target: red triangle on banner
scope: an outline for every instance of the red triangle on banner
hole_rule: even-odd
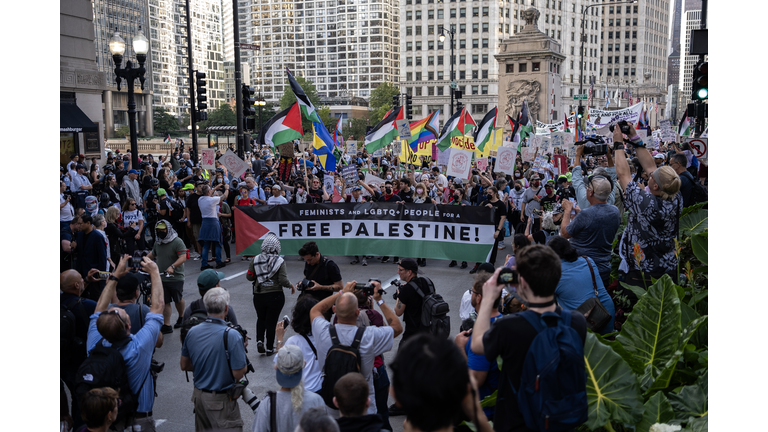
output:
[[[270,230],[266,227],[247,215],[235,206],[234,210],[236,243],[236,254],[239,254],[254,243],[259,240]]]

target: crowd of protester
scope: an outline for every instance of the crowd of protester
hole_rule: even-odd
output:
[[[519,156],[512,176],[494,172],[492,158],[487,171],[473,170],[468,179],[448,178],[436,164],[402,165],[396,155],[345,154],[342,161],[356,163],[360,180],[349,184],[338,172],[324,172],[310,152],[302,153],[296,164],[285,167],[270,149],[257,149],[247,155],[251,167],[237,179],[217,159],[213,170],[198,168],[182,144],[164,156],[139,155],[140,166],[132,167],[130,154],[111,154],[102,166],[77,154],[60,171],[60,254],[62,322],[62,420],[80,430],[135,429],[154,431],[153,410],[157,369],[152,353],[163,346],[163,336],[179,330],[183,341],[181,370],[194,372],[193,406],[196,430],[242,429],[239,401],[247,402],[255,411],[254,431],[391,430],[391,417],[404,415],[407,430],[435,431],[450,430],[467,420],[483,431],[496,430],[533,430],[513,395],[526,383],[525,354],[536,338],[538,329],[527,320],[560,316],[583,346],[587,328],[605,334],[614,331],[614,294],[621,292],[636,302],[633,292],[619,288],[610,263],[615,251],[620,258],[619,280],[641,287],[664,274],[676,277],[674,242],[682,206],[691,204],[692,185],[706,183],[706,168],[689,150],[672,144],[651,152],[632,129],[625,137],[616,129],[613,149],[603,156],[585,156],[581,145],[563,173],[557,171],[550,154],[536,168]],[[257,319],[255,335],[257,353],[274,357],[277,390],[251,398],[244,376],[253,369],[245,353],[248,341],[241,332],[227,290],[220,288],[221,269],[231,262],[230,244],[235,242],[233,206],[349,202],[369,201],[490,207],[494,209],[495,239],[488,263],[475,263],[468,273],[475,274],[459,308],[463,327],[449,338],[436,337],[422,319],[422,305],[432,283],[421,274],[427,258],[392,257],[402,283],[391,309],[375,281],[372,295],[362,294],[353,281],[344,283],[338,266],[312,241],[296,252],[304,262],[304,282],[289,281],[279,237],[269,232],[256,256],[242,257],[250,261],[246,277],[253,285],[253,302]],[[123,387],[82,381],[82,368],[114,367],[116,357],[123,360]],[[186,265],[199,265],[198,287],[201,298],[187,305],[183,298]],[[606,310],[607,320],[592,321],[578,310],[592,300]],[[402,334],[401,342],[389,373],[382,357]],[[480,400],[498,390],[497,407],[480,407]],[[286,290],[299,296],[283,320]],[[617,247],[612,246],[625,211],[629,218]],[[366,266],[373,255],[353,256],[351,263]],[[497,254],[509,245],[509,253],[497,269]],[[500,275],[512,269],[516,277],[500,283]],[[643,250],[643,260],[634,259],[636,244]],[[368,174],[377,176],[380,181],[365,181]],[[171,303],[179,318],[173,323]],[[73,396],[68,404],[64,388]],[[390,393],[396,403],[387,406]]]

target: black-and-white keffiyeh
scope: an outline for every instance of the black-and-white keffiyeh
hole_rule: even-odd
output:
[[[160,244],[167,244],[173,241],[178,236],[176,232],[173,228],[171,223],[166,220],[162,219],[156,223],[154,230],[157,231],[157,226],[162,223],[166,224],[167,230],[167,234],[165,238],[161,238],[155,233],[156,242]]]
[[[255,257],[253,262],[254,270],[258,283],[263,283],[271,279],[278,271],[285,260],[279,256],[281,249],[281,245],[278,237],[273,232],[268,232],[264,239],[261,248],[262,253]]]

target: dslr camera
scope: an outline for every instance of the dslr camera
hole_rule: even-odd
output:
[[[616,125],[619,126],[620,130],[623,134],[628,134],[630,130],[630,126],[629,125],[625,120],[621,120],[615,125],[609,125],[609,129],[612,133],[613,132]]]
[[[308,279],[304,278],[302,281],[297,284],[297,287],[299,291],[304,291],[308,289],[308,288],[312,288],[315,285],[314,282]]]
[[[407,284],[407,283],[399,279],[398,279],[391,281],[391,286],[393,286],[397,289],[398,289],[403,286]],[[396,289],[392,296],[394,300],[398,300],[398,293]]]
[[[585,140],[574,143],[576,145],[583,145],[583,154],[588,155],[599,156],[607,154],[609,149],[602,136],[597,135],[595,136],[586,138]]]
[[[369,296],[373,296],[374,294],[374,285],[371,283],[375,281],[381,283],[380,279],[370,278],[367,283],[359,283],[355,284],[355,290],[361,290],[364,295]]]

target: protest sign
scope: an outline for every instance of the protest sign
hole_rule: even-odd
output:
[[[357,141],[351,140],[346,142],[346,152],[351,155],[356,155],[357,153]]]
[[[345,180],[345,185],[348,187],[356,185],[359,179],[358,173],[357,172],[357,168],[356,164],[349,164],[351,165],[343,166],[341,172],[342,176]]]
[[[517,154],[517,149],[514,147],[502,147],[497,148],[497,152],[495,170],[497,172],[501,172],[507,174],[513,175],[514,173],[515,162]]]
[[[486,171],[488,166],[488,159],[489,158],[485,157],[484,158],[480,158],[476,160],[477,169],[481,171]]]
[[[398,135],[401,140],[409,140],[412,136],[408,120],[406,119],[400,119],[395,121],[398,131]]]
[[[438,151],[438,155],[437,164],[442,166],[446,166],[448,165],[452,148],[449,148],[444,151]]]
[[[236,254],[241,255],[255,255],[260,254],[262,239],[269,231],[277,234],[284,250],[298,250],[307,240],[314,240],[325,255],[340,256],[363,255],[375,249],[377,254],[395,256],[413,256],[436,259],[463,260],[481,262],[487,261],[494,243],[495,225],[489,208],[406,203],[402,204],[371,202],[367,203],[307,204],[292,204],[277,206],[234,206],[236,242]]]
[[[533,159],[533,155],[535,154],[535,150],[531,147],[522,147],[521,151],[522,155],[522,159],[525,163],[526,161],[531,162]]]
[[[235,178],[239,178],[245,172],[249,165],[247,164],[235,154],[232,150],[228,150],[225,154],[220,157],[219,161],[232,173]]]
[[[472,152],[473,151],[465,150],[452,149],[447,167],[446,175],[465,179],[469,178],[469,173],[471,168]]]
[[[204,169],[211,170],[215,169],[215,149],[212,148],[208,149],[202,149],[201,152],[200,166]]]

